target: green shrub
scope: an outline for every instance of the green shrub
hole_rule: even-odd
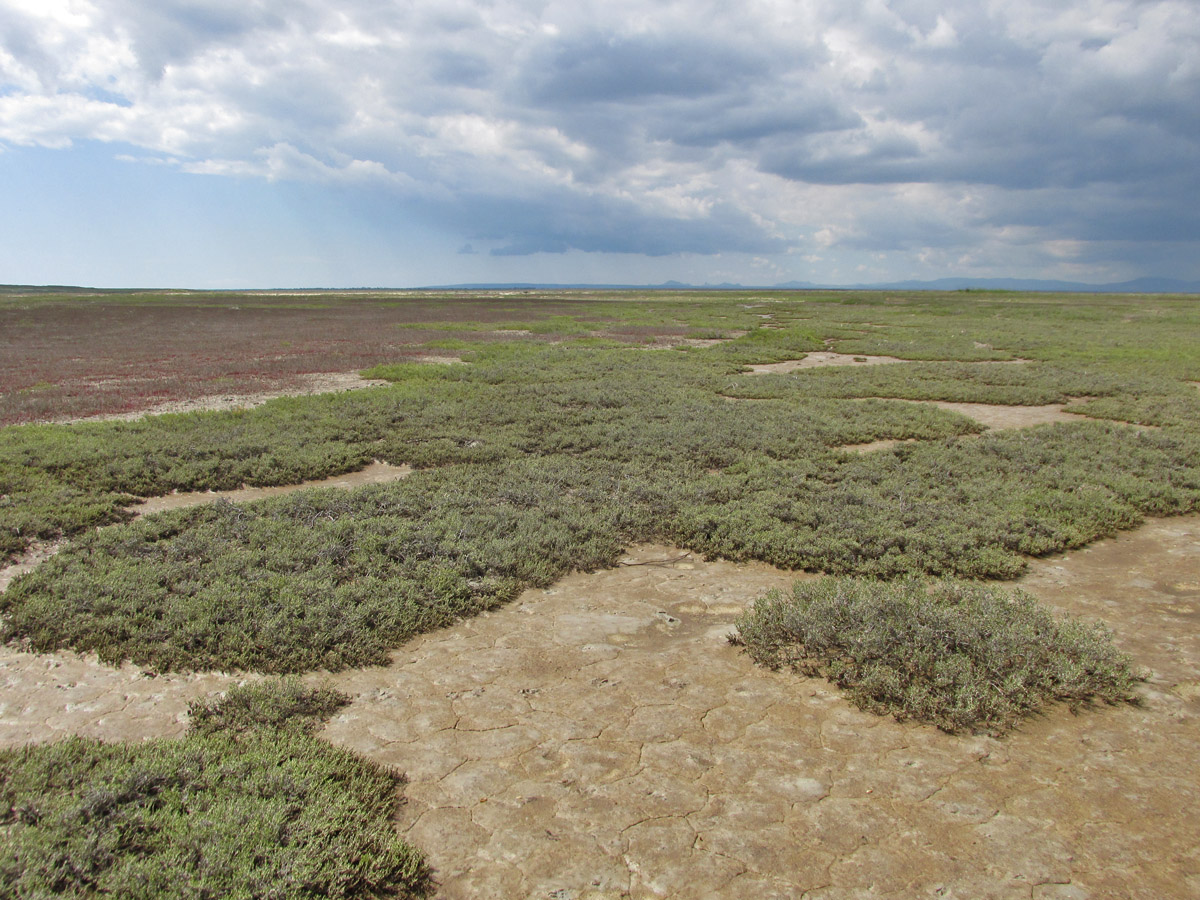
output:
[[[351,701],[347,695],[330,688],[308,688],[295,677],[280,680],[270,679],[233,688],[223,696],[194,701],[189,707],[190,729],[196,733],[208,734],[220,732],[244,733],[263,728],[312,734],[334,713]]]
[[[397,837],[393,822],[401,777],[311,736],[307,729],[252,722],[244,713],[248,691],[232,691],[226,704],[212,704],[202,726],[178,740],[157,740],[136,744],[107,744],[82,737],[0,752],[0,896],[19,898],[49,897],[208,900],[212,898],[307,900],[425,896],[430,888],[429,872],[421,853]],[[254,707],[327,709],[329,700],[289,688],[278,701],[267,696],[281,686],[271,683],[249,689]],[[230,729],[221,727],[222,718],[232,718]]]
[[[640,480],[622,476],[611,467],[532,459],[502,466],[454,467],[416,474],[401,482],[352,491],[313,490],[251,504],[218,503],[144,518],[125,527],[86,534],[0,595],[5,637],[23,636],[36,651],[70,646],[115,664],[124,659],[158,670],[219,669],[282,673],[387,663],[388,650],[417,635],[508,601],[526,587],[547,585],[572,569],[591,570],[614,563],[631,536],[647,532],[651,502]]]
[[[822,675],[846,690],[857,705],[872,712],[931,723],[949,732],[976,731],[1001,734],[1050,701],[1066,701],[1073,709],[1088,702],[1136,702],[1133,687],[1138,678],[1128,658],[1113,646],[1110,634],[1100,625],[1054,616],[1026,592],[954,581],[911,578],[892,583],[850,578],[827,578],[795,584],[790,594],[771,591],[738,621],[737,638],[757,662],[771,667],[788,666],[807,675]]]

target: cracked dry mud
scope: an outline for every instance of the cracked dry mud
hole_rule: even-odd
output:
[[[1104,707],[1074,715],[1058,706],[1002,740],[957,735],[861,713],[824,681],[760,669],[726,639],[736,614],[769,587],[787,585],[797,576],[762,565],[702,561],[671,547],[633,547],[616,570],[567,577],[547,590],[528,591],[507,607],[409,642],[386,667],[321,676],[356,699],[327,726],[326,738],[410,775],[397,827],[427,852],[438,873],[438,898],[738,898],[745,897],[1178,898],[1200,895],[1200,628],[1200,516],[1160,520],[1068,556],[1035,561],[1021,585],[1055,608],[1108,622],[1121,646],[1152,671],[1141,706]],[[136,668],[109,669],[70,654],[34,656],[4,648],[0,672],[7,684],[0,719],[0,742],[10,745],[75,732],[122,740],[181,733],[187,700],[235,682],[229,675],[144,677]]]

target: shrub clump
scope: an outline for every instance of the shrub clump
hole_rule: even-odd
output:
[[[1104,626],[1054,616],[1026,592],[957,581],[910,578],[892,583],[847,577],[795,583],[791,592],[771,591],[740,619],[734,642],[743,644],[757,662],[773,667],[787,666],[804,674],[824,676],[848,692],[852,701],[865,710],[934,724],[948,732],[985,732],[998,736],[1050,701],[1067,701],[1073,710],[1088,702],[1136,702],[1132,687],[1140,679],[1127,656],[1117,650]]]
[[[336,711],[349,703],[349,696],[328,687],[308,688],[294,676],[282,679],[271,679],[237,687],[217,697],[193,701],[189,707],[190,728],[193,732],[210,734],[222,731],[243,734],[260,727],[312,735]]]
[[[301,900],[426,896],[431,878],[422,854],[397,836],[393,822],[401,776],[315,738],[310,732],[345,698],[328,691],[311,691],[297,685],[272,681],[231,691],[223,700],[193,707],[193,727],[183,739],[111,744],[79,737],[0,753],[0,897],[128,898],[135,900],[223,898]]]

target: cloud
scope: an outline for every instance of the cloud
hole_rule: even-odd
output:
[[[1200,158],[1200,19],[1191,0],[1017,0],[1001,5],[973,0],[949,6],[929,0],[752,0],[734,7],[707,1],[417,0],[399,5],[359,0],[5,0],[0,6],[0,143],[65,149],[87,139],[136,149],[127,155],[214,176],[373,186],[406,212],[455,229],[486,253],[778,253],[920,253],[999,258],[1007,245],[1019,257],[1029,241],[1126,253],[1133,244],[1196,240]],[[1182,261],[1176,273],[1197,275],[1195,262]]]
[[[531,100],[535,105],[554,106],[584,104],[636,104],[651,98],[693,98],[727,92],[766,73],[767,67],[759,55],[713,38],[655,33],[625,34],[590,32],[563,39],[546,42],[532,53],[521,74]]]

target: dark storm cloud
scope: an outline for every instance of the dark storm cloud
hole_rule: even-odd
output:
[[[530,100],[537,105],[550,106],[602,103],[635,103],[653,97],[688,98],[726,92],[765,73],[765,63],[752,54],[714,39],[665,35],[618,35],[590,32],[541,46],[526,63],[522,78]]]
[[[471,211],[470,221],[458,211],[442,209],[431,213],[464,232],[472,241],[498,245],[488,252],[495,256],[523,256],[539,253],[561,253],[571,250],[606,253],[627,253],[661,256],[683,252],[703,254],[726,252],[764,253],[779,252],[787,247],[781,240],[762,234],[762,230],[737,209],[719,208],[706,217],[689,220],[649,214],[632,203],[598,198],[583,201],[564,191],[532,200],[499,201],[485,197],[472,198],[463,208]]]
[[[156,0],[152,4],[136,0],[116,0],[112,5],[123,28],[130,34],[141,65],[151,77],[159,77],[166,66],[187,63],[206,49],[240,43],[253,33],[268,34],[285,28],[289,21],[304,14],[305,4],[297,3],[290,11],[278,5],[254,0],[247,2],[224,0],[217,2],[199,2],[195,0]]]
[[[1200,19],[1191,0],[1017,0],[1001,5],[974,0],[951,5],[930,0],[764,0],[734,7],[708,0],[575,2],[556,0],[341,0],[98,0],[92,5],[0,10],[0,140],[59,147],[86,138],[132,144],[194,172],[369,184],[398,205],[456,230],[484,253],[521,254],[575,250],[628,253],[857,253],[982,248],[1040,240],[1086,260],[1088,241],[1109,248],[1195,240],[1200,157]],[[1198,266],[1180,254],[1176,269]]]

